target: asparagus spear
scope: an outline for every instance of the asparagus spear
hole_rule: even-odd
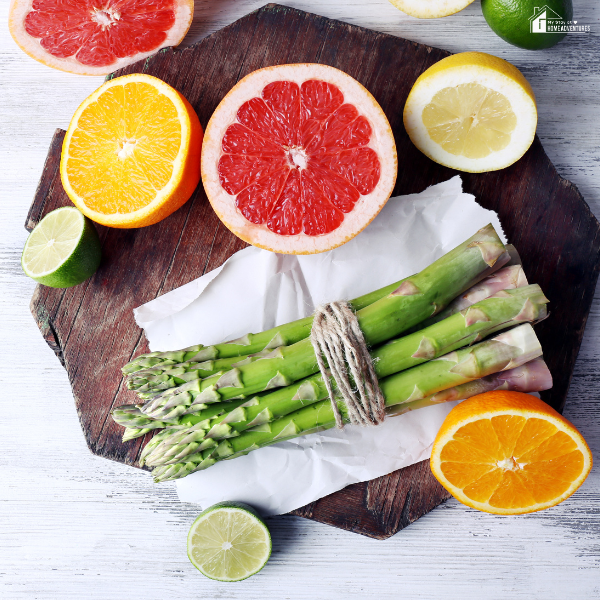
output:
[[[272,350],[265,350],[246,356],[238,356],[221,359],[198,362],[191,361],[174,364],[163,362],[153,367],[137,371],[127,376],[127,387],[136,391],[141,398],[150,397],[152,393],[178,386],[192,380],[205,378],[220,372],[224,372],[236,366],[257,360],[269,354]]]
[[[528,285],[527,279],[521,265],[512,265],[503,268],[489,276],[453,300],[446,308],[423,323],[419,326],[424,328],[468,307],[503,290],[520,288]]]
[[[170,366],[186,362],[203,362],[212,360],[251,355],[266,349],[272,349],[282,346],[291,345],[309,337],[312,325],[312,316],[304,318],[257,334],[250,333],[231,341],[210,346],[196,345],[178,351],[152,352],[140,355],[121,368],[124,375],[132,374],[140,370],[151,368],[161,365]],[[514,247],[503,247],[492,226],[488,225],[467,241],[480,246],[483,251],[492,253],[484,256],[487,266],[474,280],[478,281],[514,259]],[[386,297],[411,279],[410,277],[350,301],[352,308],[358,311]],[[502,251],[497,252],[501,247]]]
[[[396,289],[383,298],[356,313],[359,325],[368,344],[375,345],[394,337],[441,310],[457,296],[479,281],[504,252],[504,247],[491,225],[487,225],[468,240],[436,261],[420,273],[408,278]],[[318,367],[311,342],[308,338],[289,346],[280,347],[264,358],[232,369],[221,375],[215,375],[202,380],[196,380],[165,391],[143,406],[141,410],[149,416],[156,416],[168,408],[180,404],[181,399],[173,396],[185,393],[186,403],[190,397],[194,403],[205,404],[234,399],[290,384],[317,371]]]
[[[518,367],[541,355],[541,347],[530,324],[525,324],[501,334],[493,339],[456,351],[381,380],[380,384],[385,400],[386,408],[423,399],[442,391],[497,372]],[[274,421],[257,426],[242,433],[238,436],[220,441],[216,446],[206,448],[188,456],[181,462],[176,462],[176,458],[156,468],[153,473],[156,482],[183,477],[192,472],[207,468],[219,460],[233,458],[263,446],[335,426],[335,419],[329,399],[312,404]],[[343,402],[339,400],[338,406],[343,417],[347,422],[347,412]],[[156,454],[151,463],[147,458],[147,464],[155,465],[163,461]]]
[[[545,298],[538,285],[532,285],[520,289],[504,291],[421,331],[387,343],[371,352],[377,377],[381,378],[417,365],[483,338],[490,333],[526,321],[533,321],[546,316]],[[187,424],[194,433],[193,440],[186,448],[182,442],[186,435],[186,428],[164,440],[160,447],[155,450],[155,455],[170,456],[167,446],[176,446],[173,452],[179,458],[196,451],[199,442],[204,439],[217,440],[237,436],[243,431],[257,425],[267,423],[329,396],[322,377],[319,373],[294,384],[238,405],[232,410],[211,418],[207,411],[200,411],[198,415],[178,419],[177,424],[181,426]],[[200,436],[198,423],[203,422],[204,436]]]
[[[140,409],[140,405],[124,405],[116,408],[111,411],[111,416],[116,423],[128,429],[127,434],[128,439],[133,439],[145,434],[134,435],[133,429],[145,430],[162,429],[168,427],[187,427],[200,421],[211,420],[218,416],[231,411],[248,401],[245,399],[239,399],[226,403],[216,403],[209,406],[204,404],[204,409],[198,411],[197,415],[202,415],[202,417],[196,419],[193,423],[185,420],[185,416],[178,415],[172,418],[159,420],[147,417]]]
[[[511,390],[525,393],[543,391],[552,388],[552,377],[546,364],[542,358],[536,358],[519,367],[497,373],[441,391],[422,399],[389,407],[386,411],[387,416],[394,416],[403,414],[410,411],[446,402],[465,399],[485,392],[499,390]]]

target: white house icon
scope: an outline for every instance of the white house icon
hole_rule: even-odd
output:
[[[559,20],[563,19],[554,11],[547,6],[540,7],[542,8],[535,7],[533,16],[529,18],[530,22],[530,31],[534,33],[544,33],[548,32],[547,25],[548,21]]]

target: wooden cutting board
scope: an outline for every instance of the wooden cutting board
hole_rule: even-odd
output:
[[[60,290],[37,286],[30,307],[43,335],[69,374],[78,413],[89,448],[94,454],[134,466],[149,436],[122,444],[122,429],[108,416],[112,407],[133,402],[136,396],[124,387],[119,367],[148,349],[143,333],[134,322],[132,309],[184,284],[221,265],[230,255],[246,246],[222,225],[209,205],[201,184],[187,204],[160,224],[137,230],[117,230],[98,226],[103,248],[102,266],[92,278],[74,289]],[[394,195],[414,193],[457,174],[432,162],[413,147],[402,125],[403,104],[416,78],[428,67],[449,54],[444,51],[271,3],[187,49],[164,49],[152,58],[116,72],[113,77],[139,71],[159,77],[182,92],[193,105],[204,127],[220,100],[239,79],[258,68],[283,63],[318,62],[340,68],[360,81],[378,100],[389,119],[396,138],[400,167]],[[558,176],[537,138],[525,156],[512,167],[487,174],[462,174],[465,191],[473,193],[484,207],[498,211],[509,241],[519,249],[529,281],[539,283],[551,302],[551,316],[537,328],[547,362],[554,377],[554,388],[541,396],[554,407],[562,411],[600,269],[600,226],[574,185]],[[380,539],[389,537],[449,497],[430,473],[427,460],[375,480],[351,486],[300,509],[294,514]],[[70,203],[60,183],[59,166],[63,131],[57,129],[25,227],[30,231],[47,212]]]

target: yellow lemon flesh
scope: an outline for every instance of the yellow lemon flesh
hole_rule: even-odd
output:
[[[520,158],[533,142],[537,123],[537,112],[533,91],[519,70],[502,59],[481,53],[470,52],[451,56],[435,64],[421,75],[410,92],[404,111],[404,121],[407,132],[416,147],[439,164],[467,172],[483,172],[505,168]]]
[[[468,83],[452,87],[445,88],[436,93],[431,101],[423,110],[423,122],[432,140],[442,146],[443,149],[452,154],[477,159],[485,157],[492,153],[502,150],[510,144],[511,134],[516,127],[517,119],[507,98],[501,94],[476,83]]]

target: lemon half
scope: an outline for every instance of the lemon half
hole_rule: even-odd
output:
[[[519,70],[504,60],[484,53],[468,52],[447,57],[426,70],[416,81],[408,97],[404,110],[404,122],[408,135],[419,150],[441,165],[467,172],[485,172],[505,168],[520,159],[533,142],[537,125],[537,108],[532,88]]]

